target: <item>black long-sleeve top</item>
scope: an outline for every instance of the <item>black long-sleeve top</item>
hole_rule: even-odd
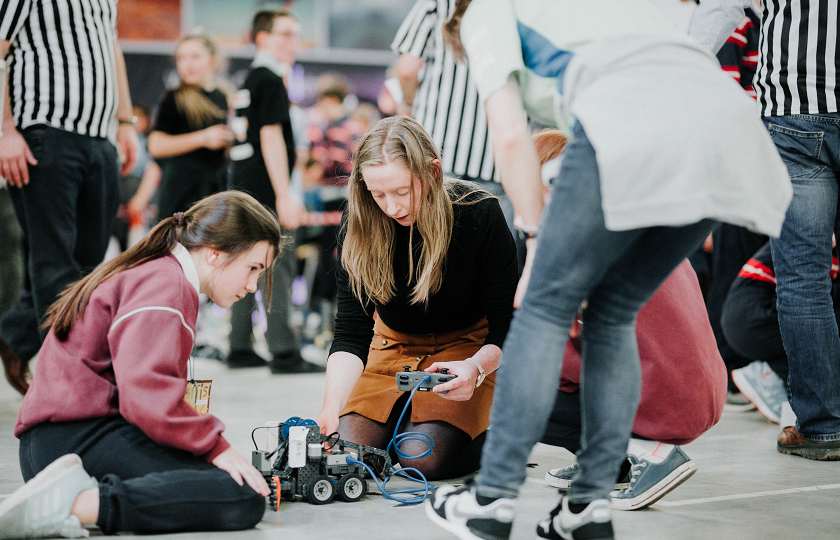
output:
[[[374,308],[385,325],[396,331],[411,334],[445,333],[468,327],[487,316],[490,330],[484,344],[502,346],[513,315],[513,300],[518,280],[518,267],[514,240],[507,226],[498,200],[490,198],[471,204],[454,204],[453,232],[445,261],[445,274],[441,289],[429,299],[428,310],[423,303],[410,304],[411,285],[408,281],[408,257],[409,227],[396,225],[396,245],[393,263],[396,280],[396,294],[388,304],[380,305],[364,303],[354,296],[349,286],[349,277],[342,265],[338,266],[337,276],[338,298],[338,311],[335,324],[335,334],[330,353],[341,351],[352,353],[366,363],[373,334],[373,314]],[[419,254],[423,239],[415,228],[414,235],[415,253]],[[339,255],[343,246],[344,232],[343,227],[339,239]]]

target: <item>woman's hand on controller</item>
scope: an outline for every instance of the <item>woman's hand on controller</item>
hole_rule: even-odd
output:
[[[433,372],[443,369],[447,369],[449,374],[456,375],[456,377],[450,381],[435,386],[432,390],[443,398],[455,401],[465,401],[470,399],[473,394],[479,374],[477,368],[473,363],[465,361],[456,361],[452,362],[436,362],[424,370],[426,372]],[[440,392],[449,392],[444,395]]]
[[[266,496],[270,495],[270,489],[263,476],[251,463],[246,460],[232,448],[228,448],[211,461],[213,465],[225,471],[242,487],[244,481],[257,492],[261,495]]]

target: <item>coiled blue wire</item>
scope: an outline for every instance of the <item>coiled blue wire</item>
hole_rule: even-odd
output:
[[[385,498],[404,504],[409,505],[419,504],[426,500],[435,487],[432,483],[428,482],[423,474],[418,470],[414,468],[402,468],[392,473],[386,477],[384,481],[380,483],[375,472],[366,464],[361,461],[348,457],[346,462],[362,465],[369,473],[374,482],[378,487]],[[423,484],[423,494],[412,497],[398,497],[395,495],[410,494],[414,494],[418,492],[420,488],[388,491],[385,488],[390,478],[399,475],[412,481]],[[407,473],[410,471],[416,472],[420,477],[420,479],[414,478]]]
[[[424,475],[416,468],[402,467],[389,475],[380,483],[374,471],[367,464],[349,457],[348,462],[359,464],[365,467],[385,498],[407,505],[420,504],[426,500],[435,487],[432,483],[428,482]],[[412,391],[397,422],[394,434],[385,451],[389,451],[393,445],[395,454],[401,459],[417,459],[430,455],[434,447],[434,440],[427,434],[419,432],[409,432],[399,433],[399,428],[411,402],[420,385],[432,378],[426,374]],[[385,487],[390,479],[398,475],[415,482],[423,484],[423,494],[412,497],[397,497],[397,495],[418,493],[419,489],[407,489],[392,491],[387,491]],[[399,445],[408,440],[419,440],[428,446],[427,450],[416,455],[407,454],[399,449]],[[413,477],[407,473],[412,472],[417,474],[419,478]]]
[[[402,424],[403,418],[415,394],[418,390],[420,385],[427,381],[431,380],[430,376],[426,375],[421,380],[413,389],[405,406],[397,422],[393,436],[386,450],[389,451],[393,445],[395,454],[402,459],[416,459],[426,457],[431,455],[435,443],[431,436],[425,433],[417,432],[409,432],[399,433],[399,429]],[[410,440],[416,440],[422,442],[428,446],[427,450],[416,455],[406,454],[399,449],[399,445]]]

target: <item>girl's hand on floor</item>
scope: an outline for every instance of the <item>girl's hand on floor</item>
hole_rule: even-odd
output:
[[[229,473],[234,480],[242,487],[244,481],[258,493],[267,497],[270,493],[270,489],[261,473],[232,448],[229,448],[216,457],[212,462],[213,465]]]

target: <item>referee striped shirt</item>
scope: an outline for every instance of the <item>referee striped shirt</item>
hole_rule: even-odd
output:
[[[478,96],[474,80],[466,65],[455,62],[451,52],[444,46],[442,28],[454,8],[455,0],[418,0],[400,27],[391,48],[400,53],[408,53],[426,61],[414,102],[412,114],[431,136],[441,152],[442,166],[445,173],[480,180],[499,180],[494,167],[492,150],[484,107]]]
[[[15,124],[19,131],[37,123],[92,137],[108,137],[112,132],[118,99],[114,50],[116,27],[117,0],[0,0],[0,39],[12,42],[7,60],[9,64],[9,91]]]
[[[840,69],[840,56],[838,52],[838,24],[840,17],[838,10],[838,0],[765,0],[759,54],[760,59],[755,81],[755,88],[763,117],[796,114],[821,114],[838,112],[840,93],[838,86],[838,73]]]

